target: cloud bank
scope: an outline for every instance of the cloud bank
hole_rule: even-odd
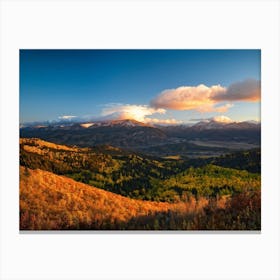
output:
[[[218,112],[222,113],[227,111],[227,110],[234,105],[232,103],[222,104],[220,103],[225,102],[243,101],[252,102],[260,101],[260,82],[253,79],[248,79],[243,81],[231,84],[228,88],[218,85],[214,85],[210,87],[201,84],[197,86],[184,86],[173,89],[165,90],[149,103],[155,108],[161,108],[175,110],[195,110],[201,112]]]

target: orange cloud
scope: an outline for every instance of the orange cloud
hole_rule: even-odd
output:
[[[188,110],[197,109],[203,111],[204,107],[206,111],[215,104],[211,98],[213,95],[218,94],[225,92],[226,88],[217,85],[210,87],[206,86],[202,84],[196,87],[183,86],[176,89],[169,89],[164,91],[158,96],[155,99],[151,101],[151,105],[156,108],[162,108],[176,110]]]
[[[160,108],[176,110],[196,110],[200,112],[218,112],[223,113],[233,106],[233,104],[228,104],[222,105],[221,102],[230,101],[240,101],[255,102],[260,100],[260,81],[249,79],[244,81],[231,84],[228,88],[216,85],[209,87],[202,84],[195,87],[185,86],[179,87],[175,89],[169,89],[164,91],[151,101],[151,106],[155,108]]]
[[[218,112],[223,113],[229,111],[227,110],[235,105],[232,104],[227,104],[217,107],[215,107],[215,112]]]

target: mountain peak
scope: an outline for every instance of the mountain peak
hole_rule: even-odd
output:
[[[197,123],[192,126],[193,128],[198,130],[217,129],[252,129],[259,128],[260,124],[260,123],[248,121],[238,122],[234,121],[230,121],[226,119],[225,120],[221,119],[222,120],[216,120],[213,118],[214,119],[204,120]]]
[[[138,126],[149,126],[144,123],[137,121],[133,119],[123,119],[119,120],[113,120],[109,122],[114,125],[127,126],[133,126],[131,127]]]
[[[80,126],[84,127],[85,128],[95,127],[97,126],[99,127],[104,126],[113,127],[111,126],[128,127],[136,127],[140,126],[144,127],[148,127],[152,126],[135,120],[133,119],[124,119],[118,120],[114,119],[116,120],[107,120],[92,122],[81,123]]]

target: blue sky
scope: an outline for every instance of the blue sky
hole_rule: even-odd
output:
[[[260,50],[20,50],[20,122],[51,120],[74,117],[85,118],[126,118],[132,116],[141,121],[158,123],[163,122],[172,123],[188,122],[192,119],[203,119],[222,115],[237,121],[260,118]]]

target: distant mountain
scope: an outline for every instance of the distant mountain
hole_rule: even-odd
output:
[[[147,125],[138,121],[126,119],[128,120],[119,120],[78,123],[69,123],[65,124],[58,123],[46,126],[31,126],[20,128],[20,136],[23,137],[30,138],[34,137],[60,144],[77,145],[83,147],[90,147],[101,144],[117,146],[118,147],[126,147],[144,146],[154,144],[158,144],[166,141],[167,136],[165,134],[161,129]]]
[[[35,128],[51,126],[70,126],[76,123],[81,122],[81,120],[77,119],[58,119],[60,120],[56,120],[38,121],[28,122],[20,123],[20,128]]]
[[[217,129],[259,129],[260,127],[260,123],[255,123],[251,121],[237,122],[221,122],[213,120],[209,120],[211,121],[201,121],[192,126],[192,129],[202,130]]]
[[[20,128],[30,128],[51,127],[78,127],[80,126],[84,128],[95,127],[107,126],[112,127],[112,126],[129,127],[143,126],[144,127],[153,127],[153,125],[149,125],[132,119],[114,120],[106,120],[88,121],[84,121],[77,119],[73,120],[69,119],[69,120],[46,121],[30,122],[22,123],[20,124]]]
[[[192,140],[215,141],[228,141],[243,142],[260,145],[261,135],[261,123],[243,122],[221,122],[213,120],[207,121],[202,121],[195,124],[191,126],[183,126],[185,125],[164,127],[163,126],[162,131],[164,131],[168,137],[175,137],[187,140]]]
[[[260,121],[252,120],[248,120],[245,122],[255,124],[259,124],[260,126]]]
[[[123,120],[114,120],[104,121],[92,122],[90,123],[90,127],[98,127],[102,126],[113,127],[149,127],[153,127],[152,125],[148,125],[144,123],[131,119],[125,119]],[[81,126],[84,126],[86,124],[81,124]]]
[[[252,144],[260,145],[261,128],[261,124],[250,121],[242,122],[235,122],[211,120],[201,121],[191,126],[189,125],[167,126],[151,125],[129,119],[123,120],[110,120],[102,121],[80,122],[61,121],[50,123],[42,123],[24,124],[20,129],[20,137],[31,138],[38,138],[59,144],[74,145],[82,147],[91,147],[97,145],[110,145],[122,148],[139,149],[167,144],[176,144],[185,141],[195,140],[212,141],[227,141],[244,142]]]
[[[197,123],[192,126],[191,125],[192,129],[202,130],[209,129],[220,129],[224,128],[225,124],[225,123],[218,122],[214,121],[201,121]]]

